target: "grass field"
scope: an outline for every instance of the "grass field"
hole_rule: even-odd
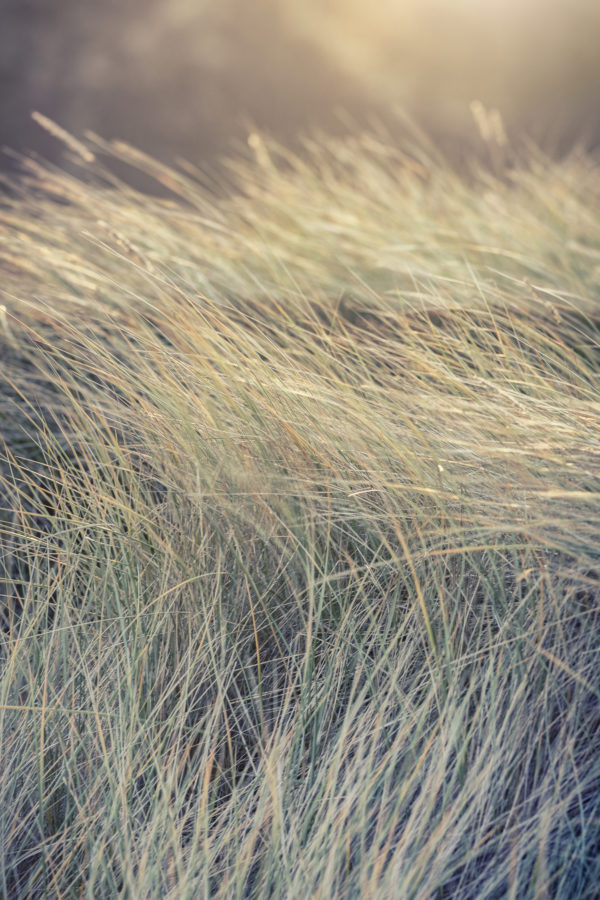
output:
[[[256,161],[230,164],[231,190],[215,189],[194,169],[171,171],[122,144],[69,141],[82,178],[30,160],[0,202],[0,385],[3,631],[0,640],[0,896],[11,897],[243,898],[581,898],[595,896],[600,875],[600,169],[581,152],[557,163],[531,147],[507,163],[455,172],[424,142],[395,149],[377,136],[308,144],[300,160],[251,136]],[[169,197],[138,194],[102,167],[110,155],[145,171]]]

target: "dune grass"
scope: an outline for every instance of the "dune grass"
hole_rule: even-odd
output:
[[[82,178],[29,159],[0,206],[2,504],[0,742],[0,895],[36,897],[524,898],[593,896],[600,879],[600,541],[600,179],[597,165],[580,153],[554,163],[533,148],[495,176],[479,167],[459,176],[424,145],[393,148],[377,136],[309,144],[297,159],[252,135],[256,161],[231,164],[229,193],[214,191],[191,166],[174,172],[119,143],[70,141]],[[171,194],[161,199],[137,193],[102,167],[107,154],[145,171]]]

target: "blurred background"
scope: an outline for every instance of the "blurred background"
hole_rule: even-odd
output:
[[[579,140],[594,148],[600,144],[600,0],[101,0],[0,0],[0,143],[16,150],[33,149],[54,160],[62,153],[61,145],[31,120],[30,112],[37,109],[80,137],[88,128],[107,138],[122,138],[167,162],[181,156],[200,164],[231,150],[233,140],[242,140],[250,124],[289,143],[315,125],[337,133],[349,127],[348,118],[362,125],[372,117],[392,122],[391,108],[401,106],[452,152],[478,137],[478,124],[469,107],[474,100],[501,111],[509,137],[526,132],[552,152],[560,152]],[[10,167],[11,159],[3,153],[0,167]]]

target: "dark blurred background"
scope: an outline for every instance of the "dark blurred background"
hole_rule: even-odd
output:
[[[199,164],[231,149],[231,139],[242,137],[250,123],[287,142],[315,125],[338,132],[348,126],[341,109],[361,125],[372,115],[385,120],[394,104],[402,106],[444,144],[476,140],[478,129],[469,106],[474,100],[501,111],[508,136],[527,133],[552,151],[560,152],[579,140],[596,148],[600,142],[600,0],[257,0],[0,0],[0,143],[16,150],[33,149],[54,160],[62,153],[61,145],[31,120],[30,112],[37,109],[80,137],[88,128],[107,138],[119,137],[168,162],[180,155]],[[9,167],[12,160],[4,155],[0,167]]]

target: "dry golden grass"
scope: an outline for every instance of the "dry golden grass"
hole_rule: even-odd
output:
[[[301,160],[253,135],[256,163],[231,163],[231,192],[212,191],[192,169],[173,171],[122,144],[70,142],[85,175],[81,179],[30,160],[0,209],[2,296],[3,555],[6,629],[2,640],[0,824],[0,892],[7,896],[255,897],[591,897],[600,878],[598,608],[600,180],[595,162],[578,154],[554,163],[534,149],[496,176],[477,168],[460,177],[422,145],[397,149],[370,135],[339,143],[313,141]],[[140,168],[171,192],[168,200],[138,194],[101,167],[107,153]]]

